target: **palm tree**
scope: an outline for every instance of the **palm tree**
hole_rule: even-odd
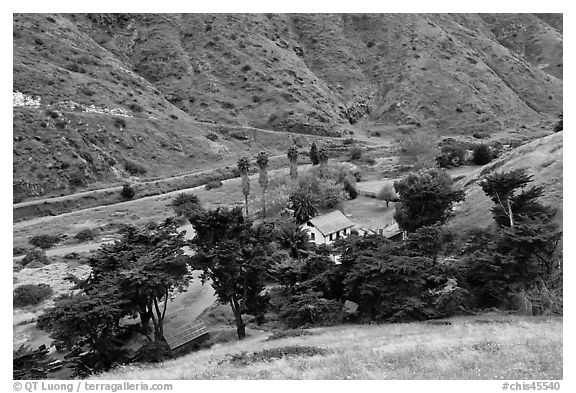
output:
[[[265,193],[268,186],[268,156],[266,152],[262,151],[257,155],[256,162],[259,167],[259,184],[262,190],[262,196],[263,216],[265,219],[266,215],[266,206]]]
[[[280,227],[276,230],[276,237],[281,247],[290,251],[291,258],[299,258],[303,252],[309,249],[310,241],[308,234],[304,229],[293,220],[289,220],[281,223]]]
[[[250,184],[248,175],[250,163],[248,158],[244,156],[238,160],[237,166],[240,173],[242,177],[242,191],[245,199],[245,203],[246,217],[249,213],[248,206],[248,198],[250,191]]]
[[[311,193],[304,190],[298,190],[290,195],[289,199],[290,203],[290,207],[294,213],[294,217],[299,225],[300,224],[304,223],[316,215],[318,211],[316,207],[317,206],[317,202],[314,198]]]
[[[324,177],[325,170],[328,160],[328,153],[325,147],[321,147],[318,151],[317,155],[320,166],[320,177]]]
[[[290,177],[294,180],[296,180],[298,176],[298,167],[297,163],[298,155],[298,149],[296,145],[293,145],[288,148],[287,156],[290,162]]]

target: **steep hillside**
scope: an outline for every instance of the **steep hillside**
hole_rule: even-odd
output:
[[[555,220],[561,227],[563,220],[563,131],[555,134],[535,140],[505,154],[489,164],[479,168],[472,174],[457,182],[457,186],[464,187],[466,195],[465,201],[458,205],[455,210],[455,216],[449,223],[455,227],[475,225],[480,226],[488,226],[494,222],[490,211],[492,203],[477,183],[486,175],[496,172],[506,172],[524,167],[534,179],[530,185],[538,185],[545,186],[544,196],[539,201],[558,209]]]
[[[14,199],[18,201],[37,196],[67,194],[88,186],[108,185],[128,180],[134,175],[140,178],[164,176],[233,162],[241,154],[250,154],[259,147],[229,133],[218,135],[206,122],[319,135],[337,135],[383,125],[411,125],[422,133],[457,134],[480,130],[491,133],[524,125],[547,124],[562,111],[562,17],[557,15],[516,15],[376,14],[372,15],[282,14],[182,14],[92,14],[40,15],[29,14],[13,16],[14,134]],[[264,146],[274,152],[276,140],[288,143],[281,137]]]

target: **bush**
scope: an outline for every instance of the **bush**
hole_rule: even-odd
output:
[[[144,110],[144,108],[140,105],[136,103],[133,103],[129,105],[129,108],[134,112],[143,112]],[[125,126],[126,125],[122,126],[125,127]]]
[[[221,187],[223,185],[222,181],[218,180],[212,180],[205,185],[205,189],[208,190]]]
[[[212,141],[214,141],[218,139],[218,135],[216,134],[217,133],[211,132],[206,135],[206,138]]]
[[[23,307],[31,305],[35,305],[48,298],[53,295],[53,290],[49,285],[45,284],[27,284],[21,286],[17,288],[13,291],[13,303],[14,307]]]
[[[35,261],[39,262],[43,264],[48,264],[49,260],[47,256],[45,251],[39,248],[34,248],[28,252],[22,260],[22,265],[25,266]]]
[[[87,72],[86,69],[75,63],[70,62],[72,63],[66,63],[65,67],[67,70],[78,73],[85,73]]]
[[[489,147],[487,145],[483,144],[479,144],[474,148],[473,153],[472,162],[477,165],[484,165],[492,161],[492,154]]]
[[[171,204],[173,207],[173,209],[178,216],[182,216],[186,217],[201,208],[198,197],[196,195],[192,194],[181,193],[173,200]]]
[[[17,256],[24,255],[27,251],[27,249],[23,247],[13,247],[13,256]]]
[[[138,349],[135,359],[139,362],[146,363],[156,363],[163,362],[168,359],[172,358],[172,352],[170,348],[166,342],[162,341],[160,342],[148,342]]]
[[[126,128],[126,126],[127,124],[125,119],[121,118],[114,118],[114,126],[118,128]]]
[[[457,145],[447,144],[441,147],[440,155],[436,157],[436,162],[440,168],[448,168],[460,166],[464,164],[465,160],[466,150],[462,147]]]
[[[50,235],[44,234],[45,235],[40,235],[32,237],[29,241],[29,243],[35,246],[43,249],[47,249],[52,247],[52,246],[60,241],[59,237],[54,235]]]
[[[310,290],[302,294],[296,294],[281,300],[287,300],[287,302],[283,302],[276,298],[276,306],[281,310],[280,317],[282,321],[291,327],[298,327],[310,325],[333,325],[341,322],[343,318],[342,304],[336,300],[330,300],[323,298],[321,293]]]
[[[124,167],[127,172],[134,176],[139,175],[145,174],[147,171],[147,169],[141,165],[138,164],[128,160],[126,160],[124,164]]]
[[[81,241],[85,241],[94,239],[94,237],[95,237],[93,232],[91,229],[87,228],[88,229],[85,229],[76,234],[75,239],[77,239]]]
[[[363,150],[359,147],[351,147],[349,151],[349,154],[350,160],[359,160],[362,158]]]
[[[131,199],[134,197],[135,193],[135,191],[131,185],[127,184],[125,184],[122,189],[121,194],[121,196],[125,199]]]
[[[343,141],[343,145],[352,145],[354,142],[355,141],[354,138],[350,137],[351,138],[347,138]]]
[[[72,187],[77,187],[84,186],[86,182],[86,176],[84,170],[80,168],[70,174],[69,183]]]
[[[352,182],[348,179],[345,179],[344,182],[344,191],[348,193],[350,199],[354,199],[358,196],[358,192],[356,188]]]
[[[475,132],[471,135],[475,138],[478,139],[484,139],[489,137],[490,135],[488,133],[482,132]]]
[[[558,132],[563,131],[563,115],[562,113],[559,117],[559,119],[556,124],[555,123],[553,130],[555,131],[553,132]]]

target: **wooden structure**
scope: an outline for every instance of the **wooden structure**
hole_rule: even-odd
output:
[[[205,324],[201,321],[198,323],[193,323],[184,325],[169,334],[164,336],[170,348],[173,350],[186,344],[204,335],[208,334]]]

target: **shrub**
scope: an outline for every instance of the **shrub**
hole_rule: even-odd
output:
[[[134,189],[131,185],[127,184],[124,184],[121,192],[121,196],[125,199],[131,199],[133,198],[135,194],[135,190]]]
[[[345,179],[344,182],[344,191],[348,193],[350,199],[354,199],[358,196],[358,192],[356,188],[352,182],[348,179]]]
[[[563,115],[562,113],[559,117],[559,119],[556,124],[555,123],[553,130],[555,131],[553,132],[558,132],[563,131]]]
[[[35,305],[48,298],[53,295],[53,290],[49,285],[45,284],[26,284],[16,288],[13,292],[13,303],[14,307],[23,307],[31,305]]]
[[[23,247],[13,247],[13,256],[17,256],[24,255],[27,251],[27,249]]]
[[[193,194],[180,193],[172,202],[173,209],[178,216],[187,216],[200,209],[200,205],[199,200],[197,196]]]
[[[140,105],[136,103],[133,103],[129,105],[129,108],[134,112],[143,112],[144,110],[144,108]],[[126,125],[122,126],[125,127],[125,126]]]
[[[216,134],[217,133],[211,132],[206,135],[206,138],[212,141],[214,141],[218,139],[218,135]]]
[[[363,150],[359,147],[351,147],[349,151],[349,154],[350,160],[359,160],[362,158]]]
[[[88,228],[85,229],[76,234],[75,239],[77,239],[81,241],[85,241],[94,239],[94,234],[92,230]]]
[[[477,165],[484,165],[492,161],[492,154],[489,147],[487,145],[483,144],[479,144],[474,148],[473,153],[472,162]]]
[[[310,290],[304,293],[293,295],[287,298],[276,299],[276,306],[281,310],[280,317],[282,321],[291,327],[299,327],[307,325],[331,325],[339,323],[343,320],[342,304],[335,300],[330,300],[323,298],[321,293]]]
[[[85,185],[86,181],[86,176],[84,170],[80,168],[70,174],[69,182],[70,186],[75,187],[77,187]]]
[[[43,264],[48,264],[49,260],[47,256],[45,251],[39,248],[34,248],[26,253],[25,257],[22,260],[22,265],[25,266],[32,262],[37,261]]]
[[[145,363],[155,363],[162,362],[172,357],[172,352],[166,341],[154,342],[149,341],[137,350],[135,359],[140,362]]]
[[[147,169],[141,165],[131,161],[127,160],[124,163],[124,167],[127,172],[134,176],[139,175],[145,174],[147,171]]]
[[[54,235],[49,235],[46,234],[42,235],[38,235],[31,238],[30,237],[29,243],[35,246],[43,249],[47,249],[52,247],[52,246],[60,241],[59,237]]]
[[[80,73],[86,73],[86,69],[75,63],[67,63],[65,66],[66,69],[73,72]]]
[[[354,142],[355,141],[354,138],[350,137],[351,138],[347,138],[343,141],[343,145],[352,145]]]
[[[205,185],[205,189],[208,190],[221,187],[223,185],[222,181],[218,180],[212,180]]]
[[[242,73],[243,72],[247,72],[251,70],[252,68],[249,64],[247,64],[245,65],[241,68]]]
[[[114,118],[114,126],[118,128],[126,128],[126,126],[127,124],[125,119],[116,117],[118,118]]]
[[[440,155],[436,157],[436,162],[440,168],[449,168],[463,165],[465,161],[466,150],[462,147],[457,145],[450,144],[446,144],[441,147]]]

